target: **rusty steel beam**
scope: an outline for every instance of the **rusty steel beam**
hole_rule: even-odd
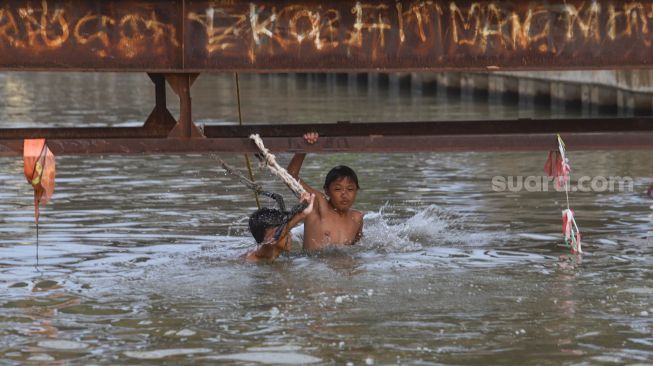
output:
[[[181,1],[170,0],[144,1],[132,1],[116,0],[112,1],[48,0],[37,1],[23,0],[0,1],[0,68],[22,70],[28,69],[63,70],[178,70],[182,65],[182,40],[180,32],[182,25]]]
[[[386,0],[324,2],[315,0],[284,1],[262,0],[247,1],[181,0],[0,0],[0,70],[47,70],[144,71],[162,73],[180,72],[235,71],[271,72],[288,71],[347,71],[411,70],[415,71],[573,69],[624,68],[644,68],[653,66],[653,0],[542,0],[522,1],[452,0],[448,1]]]
[[[337,153],[354,152],[377,153],[442,152],[474,151],[483,152],[528,151],[545,151],[557,149],[557,142],[555,134],[501,134],[499,135],[453,135],[389,136],[375,135],[363,136],[322,137],[316,145],[307,145],[300,137],[273,137],[264,139],[266,146],[273,152],[310,152]],[[48,145],[55,155],[112,154],[205,153],[257,153],[256,148],[248,138],[169,139],[154,139],[48,139]],[[570,150],[653,150],[653,132],[624,132],[620,133],[571,133],[561,134]],[[0,156],[22,156],[23,140],[0,140]]]
[[[204,125],[202,137],[215,138],[246,138],[253,133],[257,133],[266,138],[274,138],[297,137],[309,131],[319,132],[322,136],[333,137],[366,136],[380,136],[461,135],[489,135],[579,133],[653,132],[653,118],[590,118],[586,119],[527,119],[505,120],[468,121],[394,122],[378,122],[358,123],[342,122],[327,124],[282,124]],[[93,128],[32,128],[0,129],[0,140],[32,138],[65,139],[138,139],[157,138],[186,139],[190,136],[175,136],[163,129],[150,129],[146,127],[97,127]]]
[[[5,129],[0,129],[0,141],[14,139],[29,139],[36,138],[59,139],[130,139],[163,138],[167,137],[167,132],[163,130],[157,130],[140,127],[91,127],[87,128],[27,128]]]
[[[256,148],[247,137],[252,133],[260,133],[270,150],[277,152],[300,151],[323,152],[409,152],[432,151],[521,151],[554,149],[556,145],[555,133],[561,133],[571,149],[653,149],[653,121],[649,119],[630,119],[608,120],[537,120],[380,123],[352,123],[293,125],[205,126],[204,131],[206,138],[167,138],[165,133],[156,135],[142,128],[19,129],[0,129],[0,155],[20,155],[22,151],[22,138],[46,137],[54,154],[128,154],[151,153],[219,152],[231,153],[256,152]],[[316,131],[324,135],[315,146],[307,146],[299,136],[306,131]]]
[[[293,137],[300,136],[308,131],[317,132],[324,136],[338,137],[343,136],[369,136],[374,135],[393,136],[410,135],[414,136],[427,135],[479,135],[565,133],[573,133],[653,131],[653,118],[592,118],[590,119],[528,119],[506,120],[468,121],[403,122],[360,123],[340,122],[333,124],[305,124],[253,125],[249,124],[241,126],[231,125],[208,125],[204,127],[204,136],[216,138],[221,137],[247,137],[254,132],[268,137]]]

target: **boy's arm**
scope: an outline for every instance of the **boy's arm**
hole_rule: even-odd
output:
[[[293,156],[288,166],[287,170],[292,177],[298,180],[298,181],[306,191],[314,194],[318,194],[319,192],[305,182],[303,179],[299,178],[299,172],[303,163],[304,159],[306,155],[305,153],[298,153]]]
[[[249,252],[244,256],[244,259],[249,262],[268,261],[272,261],[277,258],[280,254],[281,250],[277,247],[276,243],[271,243],[269,244],[264,244],[257,247],[256,249]]]
[[[298,180],[304,189],[319,196],[319,192],[299,178],[299,173],[305,158],[307,154],[303,153],[296,153],[291,160],[287,168],[288,173],[294,178]],[[315,132],[311,132],[303,135],[304,140],[309,144],[314,144],[318,139],[319,135]]]
[[[360,241],[360,240],[363,236],[363,217],[361,213],[360,216],[357,217],[357,222],[359,219],[359,228],[351,244],[355,244]]]
[[[298,225],[302,221],[313,211],[314,207],[314,203],[316,196],[314,193],[307,193],[302,194],[300,198],[300,202],[307,202],[308,206],[302,211],[293,216],[288,222],[281,233],[279,241],[284,238],[290,233],[291,229]]]
[[[289,241],[286,239],[289,234],[290,236],[291,229],[298,225],[302,221],[311,213],[312,213],[314,208],[315,194],[306,192],[300,197],[300,201],[308,203],[308,206],[302,211],[294,215],[286,224],[282,232],[279,237],[278,243],[283,243],[291,246],[292,241]],[[281,250],[290,251],[291,248],[284,247],[279,249]]]

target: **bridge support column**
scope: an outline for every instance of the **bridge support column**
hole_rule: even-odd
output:
[[[143,127],[144,129],[153,133],[158,133],[167,135],[177,123],[167,108],[166,99],[165,77],[163,74],[149,73],[147,74],[155,85],[155,107],[145,122]]]
[[[165,78],[173,90],[180,97],[180,114],[179,119],[168,135],[169,138],[205,138],[204,134],[200,129],[192,120],[192,105],[190,91],[192,85],[199,75],[200,74],[166,74]]]

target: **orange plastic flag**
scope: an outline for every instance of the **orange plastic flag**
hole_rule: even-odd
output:
[[[50,199],[54,192],[56,167],[54,154],[49,150],[45,139],[26,139],[24,142],[24,171],[27,181],[33,186],[34,192],[35,220],[38,225],[39,219],[39,205],[45,205]]]

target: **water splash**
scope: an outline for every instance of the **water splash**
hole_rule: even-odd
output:
[[[386,204],[377,212],[368,212],[365,216],[364,238],[361,242],[361,246],[367,249],[374,249],[386,252],[409,252],[422,250],[429,247],[445,245],[464,246],[474,246],[483,245],[497,238],[497,235],[487,230],[476,232],[466,226],[471,219],[455,212],[445,209],[437,205],[432,205],[414,209],[407,218],[405,212],[398,208]]]

